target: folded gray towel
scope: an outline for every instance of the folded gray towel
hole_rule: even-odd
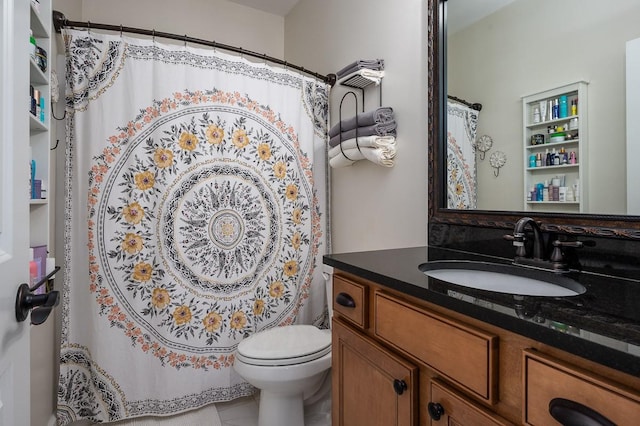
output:
[[[339,145],[340,141],[355,138],[358,136],[369,136],[373,135],[382,136],[396,136],[396,122],[394,120],[384,123],[378,123],[368,126],[355,128],[347,131],[343,131],[342,133],[330,138],[329,142],[329,146],[332,147]]]
[[[390,107],[379,107],[377,109],[363,113],[357,114],[357,127],[356,124],[356,116],[343,120],[332,127],[329,132],[330,137],[336,136],[340,131],[344,132],[359,127],[364,127],[379,123],[385,123],[393,120],[393,109]]]
[[[374,70],[384,70],[384,59],[374,59],[372,60],[358,60],[346,66],[340,70],[336,72],[337,80],[357,70],[364,68]]]

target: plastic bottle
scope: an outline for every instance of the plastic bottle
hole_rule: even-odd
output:
[[[33,35],[33,32],[34,31],[30,30],[30,56],[33,61],[37,60],[36,59],[36,41]]]
[[[34,249],[30,247],[29,252],[30,259],[29,264],[29,275],[30,281],[29,286],[32,287],[37,283],[39,279],[38,268],[38,264],[35,262],[34,257]]]
[[[568,115],[567,95],[562,95],[559,99],[559,118],[566,118]]]
[[[556,97],[553,102],[552,113],[552,118],[554,119],[558,119],[559,117],[559,101]]]
[[[529,158],[529,167],[532,168],[536,167],[536,156],[535,154],[531,154]]]

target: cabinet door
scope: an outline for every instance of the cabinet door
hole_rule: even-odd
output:
[[[439,380],[435,379],[431,381],[430,390],[431,399],[427,408],[427,413],[430,420],[430,425],[435,426],[439,425],[458,426],[504,426],[513,424],[485,409],[447,386]]]
[[[352,329],[334,317],[333,326],[332,356],[333,426],[391,426],[396,425],[409,426],[415,425],[417,420],[416,412],[418,373],[417,367],[382,347],[366,336]]]

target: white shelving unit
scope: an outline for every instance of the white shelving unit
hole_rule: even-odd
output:
[[[46,51],[48,63],[46,70],[42,71],[33,59],[30,60],[29,73],[30,85],[39,90],[44,99],[44,121],[30,113],[27,103],[25,101],[25,112],[29,115],[30,137],[30,144],[32,156],[36,163],[36,179],[41,181],[48,189],[51,181],[50,129],[50,71],[52,63],[51,50],[51,39],[52,35],[51,20],[51,0],[39,0],[39,6],[37,10],[31,2],[30,9],[30,26],[37,45]],[[49,246],[50,224],[50,211],[48,199],[30,199],[30,246]],[[27,92],[24,99],[27,99]],[[25,87],[25,91],[30,89]]]
[[[523,194],[525,211],[575,213],[587,211],[588,201],[586,188],[588,188],[587,174],[588,158],[587,83],[583,81],[574,83],[523,97],[523,155],[524,183]],[[550,190],[549,199],[541,201],[534,198],[529,200],[528,195],[538,184],[548,182],[550,186],[554,178],[563,178],[567,193],[571,192],[564,201],[554,200]],[[561,148],[569,154],[574,153],[576,162],[556,165],[546,165],[546,152],[560,152]],[[549,101],[553,103],[563,97],[567,98],[567,117],[549,118]],[[542,156],[542,164],[532,167],[530,162],[532,156]],[[551,142],[552,136],[558,137],[558,133],[564,133],[564,140]],[[534,135],[542,135],[543,143],[534,144]],[[575,102],[577,110],[572,114],[572,106]],[[558,127],[562,127],[562,132],[557,131]],[[547,109],[545,118],[543,114],[545,108]],[[542,108],[541,102],[547,106]]]

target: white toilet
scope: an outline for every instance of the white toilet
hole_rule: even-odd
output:
[[[304,401],[311,399],[320,391],[326,389],[330,382],[331,350],[331,331],[310,325],[287,325],[258,332],[242,341],[238,346],[233,368],[248,382],[260,390],[259,415],[258,426],[304,426]],[[324,268],[330,319],[332,314],[331,299],[331,268]]]

